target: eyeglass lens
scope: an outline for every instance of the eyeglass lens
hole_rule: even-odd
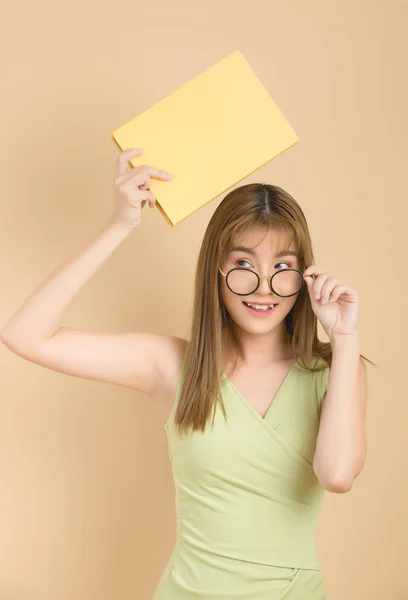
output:
[[[298,271],[285,269],[277,272],[273,277],[272,281],[273,291],[282,296],[289,296],[298,292],[301,288],[303,284],[303,279],[302,274]],[[234,293],[245,295],[253,293],[258,288],[258,278],[255,272],[244,269],[236,269],[229,272],[227,279],[227,285]]]

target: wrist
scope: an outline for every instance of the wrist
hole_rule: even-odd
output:
[[[123,221],[114,215],[109,221],[108,224],[108,228],[119,233],[122,233],[123,235],[127,235],[131,233],[136,227],[128,224]]]
[[[360,343],[360,339],[359,332],[357,331],[349,334],[333,335],[330,339],[330,343],[333,350],[340,349],[347,347],[351,347],[358,348]]]

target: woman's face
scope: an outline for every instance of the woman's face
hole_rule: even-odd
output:
[[[252,228],[234,239],[225,262],[221,267],[222,271],[226,273],[233,268],[242,267],[256,271],[259,276],[272,275],[278,271],[290,268],[299,269],[299,262],[293,242],[287,247],[287,234],[271,230],[265,235],[264,229]],[[232,292],[226,284],[226,277],[220,275],[221,279],[221,293],[225,306],[233,321],[242,329],[251,333],[266,333],[278,327],[285,327],[284,319],[295,304],[298,294],[288,297],[282,297],[272,292],[269,282],[266,278],[261,279],[260,285],[256,291],[247,296],[240,296]],[[273,310],[259,316],[247,307],[244,303],[259,304],[278,304]]]

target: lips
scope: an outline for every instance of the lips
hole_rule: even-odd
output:
[[[279,303],[251,303],[249,304],[253,304],[261,306],[275,306]],[[244,301],[242,302],[247,305],[248,305],[248,303]]]
[[[249,312],[250,313],[254,316],[258,318],[265,318],[273,313],[277,308],[278,304],[274,304],[273,308],[260,309],[256,309],[249,306],[248,305],[244,300],[243,302],[242,302]]]

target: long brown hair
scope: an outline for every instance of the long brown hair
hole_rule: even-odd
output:
[[[289,193],[275,185],[253,183],[236,188],[225,197],[214,213],[206,229],[198,258],[195,278],[193,312],[190,338],[185,356],[184,377],[174,419],[180,433],[189,429],[203,431],[211,412],[214,418],[216,405],[219,400],[225,419],[227,417],[221,394],[221,378],[224,368],[223,361],[228,351],[236,358],[239,345],[233,331],[231,318],[222,300],[219,269],[227,255],[232,238],[251,227],[261,227],[285,232],[295,245],[299,258],[299,269],[302,273],[308,266],[315,264],[311,240],[306,219],[301,207]],[[295,304],[284,319],[290,347],[300,366],[311,371],[319,371],[331,365],[332,357],[331,343],[318,340],[317,318],[312,309],[306,285],[303,285]],[[325,365],[318,367],[313,367],[313,357],[323,358]],[[360,354],[361,358],[375,364],[364,356]]]

